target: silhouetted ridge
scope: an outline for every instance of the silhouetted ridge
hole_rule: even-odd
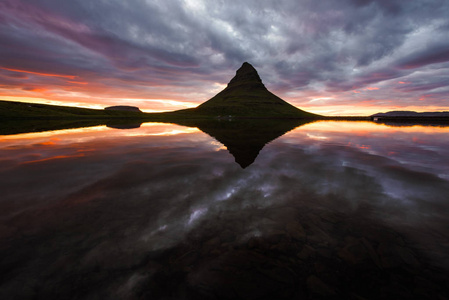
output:
[[[201,115],[220,116],[230,116],[256,118],[311,118],[316,117],[316,115],[303,111],[288,103],[270,92],[264,85],[255,68],[250,64],[245,62],[238,70],[225,89],[209,100],[200,105],[192,111]]]
[[[141,111],[138,107],[132,106],[118,105],[120,106],[110,106],[103,109],[107,110],[124,111],[128,111],[141,112]]]
[[[377,113],[372,115],[372,117],[449,117],[449,111],[428,112],[424,112],[406,111],[388,111],[390,112],[382,113]]]

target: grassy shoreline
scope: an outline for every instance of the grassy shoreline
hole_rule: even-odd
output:
[[[0,100],[0,135],[7,135],[23,133],[68,129],[104,125],[115,128],[138,128],[142,122],[157,122],[170,123],[188,126],[195,126],[196,121],[207,120],[216,122],[245,120],[250,121],[272,120],[281,122],[295,120],[314,121],[374,121],[372,116],[323,116],[315,115],[307,117],[278,116],[274,117],[260,116],[220,116],[204,114],[193,108],[169,112],[153,113],[82,108],[9,101]],[[441,126],[449,126],[449,117],[381,117],[375,122],[393,126],[409,126],[418,125]]]
[[[78,120],[87,119],[91,120],[96,119],[118,119],[151,120],[166,120],[183,118],[192,119],[219,119],[223,120],[230,119],[303,119],[326,120],[371,120],[372,118],[368,116],[343,116],[333,117],[314,115],[305,117],[287,116],[228,116],[229,115],[218,116],[210,114],[206,114],[193,108],[167,112],[152,113],[125,111],[84,108],[31,103],[0,100],[0,116],[1,120],[28,120],[32,119],[37,120],[63,120],[74,119]]]

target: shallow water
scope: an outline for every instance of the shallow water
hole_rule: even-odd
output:
[[[0,299],[160,299],[301,299],[340,298],[353,299],[406,298],[435,299],[448,297],[449,269],[449,127],[416,126],[395,127],[365,122],[321,122],[265,126],[223,122],[219,124],[194,124],[199,128],[159,123],[146,123],[137,128],[122,130],[102,126],[70,130],[0,136]]]

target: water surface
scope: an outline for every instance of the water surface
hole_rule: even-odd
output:
[[[215,124],[183,124],[188,126],[146,122],[139,127],[122,130],[101,126],[69,130],[1,136],[0,141],[0,298],[37,299],[302,299],[337,298],[358,299],[447,297],[449,278],[449,152],[448,127],[417,126],[395,127],[365,122],[328,122],[271,124],[222,122]]]

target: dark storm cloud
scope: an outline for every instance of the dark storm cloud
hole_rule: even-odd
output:
[[[403,60],[399,65],[400,68],[408,69],[412,69],[422,67],[431,64],[435,64],[440,63],[449,62],[449,43],[447,40],[445,45],[437,45],[424,50],[418,53],[414,53],[410,55],[403,59]]]
[[[204,1],[198,0],[174,1],[57,1],[47,0],[27,1],[5,0],[0,5],[0,67],[75,76],[91,82],[99,82],[112,87],[116,82],[104,82],[105,78],[127,81],[129,90],[141,90],[143,86],[191,86],[208,95],[208,87],[215,82],[226,83],[244,60],[254,64],[269,87],[280,93],[296,90],[307,92],[341,92],[406,76],[430,65],[448,70],[445,64],[449,59],[449,32],[448,27],[449,3],[443,0],[391,1],[352,0],[342,1]],[[415,94],[400,94],[403,99]],[[439,99],[447,97],[444,93]]]

